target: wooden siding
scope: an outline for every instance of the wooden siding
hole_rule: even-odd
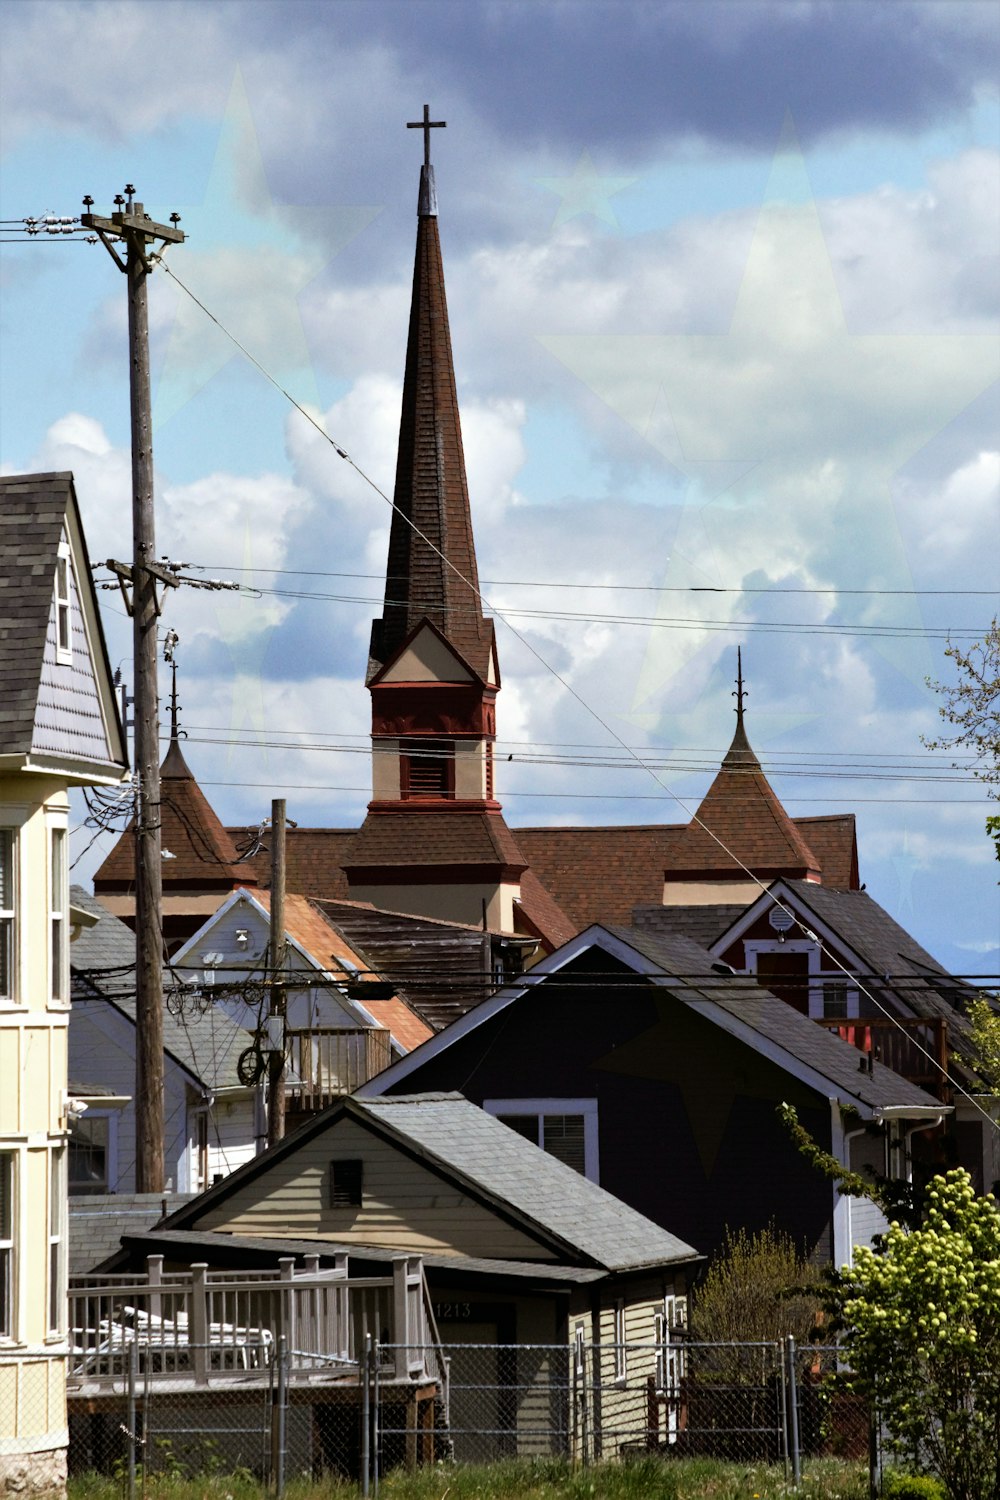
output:
[[[825,1150],[831,1147],[829,1102],[662,990],[655,991],[594,949],[580,959],[581,983],[572,984],[572,965],[563,970],[558,984],[546,984],[411,1072],[394,1092],[446,1089],[462,1078],[464,1096],[481,1105],[485,1098],[568,1096],[597,1098],[600,1127],[600,1182],[603,1187],[707,1256],[721,1245],[727,1225],[761,1229],[773,1220],[820,1261],[831,1258],[833,1189],[798,1153],[775,1113],[782,1099],[797,1106],[801,1121]],[[606,969],[607,985],[592,975]]]
[[[347,1243],[354,1241],[410,1253],[424,1252],[531,1260],[553,1260],[552,1254],[527,1233],[511,1225],[430,1170],[355,1121],[341,1118],[199,1218],[192,1227],[250,1235],[329,1239]],[[363,1203],[360,1209],[328,1207],[330,1162],[334,1159],[362,1159],[364,1178]]]

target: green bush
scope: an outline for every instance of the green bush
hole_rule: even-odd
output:
[[[882,1500],[945,1500],[945,1490],[939,1480],[927,1475],[914,1475],[895,1470],[890,1470],[885,1473],[881,1491]]]

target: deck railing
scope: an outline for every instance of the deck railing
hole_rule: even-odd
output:
[[[356,1379],[367,1338],[392,1348],[392,1365],[382,1373],[390,1380],[436,1379],[439,1370],[427,1368],[424,1349],[437,1343],[420,1257],[394,1256],[390,1276],[349,1278],[345,1253],[330,1270],[318,1270],[318,1257],[310,1257],[305,1270],[296,1271],[293,1258],[282,1259],[277,1271],[242,1273],[212,1271],[201,1263],[184,1272],[165,1272],[162,1256],[148,1256],[145,1274],[77,1277],[69,1291],[70,1354],[69,1392],[111,1390],[126,1378],[134,1344],[140,1368],[156,1380],[212,1385],[265,1380],[279,1336],[285,1338],[291,1379]]]
[[[299,1108],[322,1108],[340,1096],[354,1091],[388,1066],[391,1060],[391,1037],[388,1029],[379,1027],[290,1029],[286,1032],[287,1055],[286,1087],[293,1096]]]
[[[889,1019],[882,1016],[875,1018],[839,1019],[822,1019],[819,1023],[853,1045],[869,1059],[881,1062],[903,1077],[944,1099],[948,1091],[948,1071],[949,1053],[947,1020],[942,1017]]]

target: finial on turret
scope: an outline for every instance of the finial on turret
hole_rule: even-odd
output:
[[[168,630],[165,636],[163,654],[165,662],[169,663],[171,670],[170,719],[171,726],[170,737],[171,743],[176,743],[181,736],[187,737],[186,732],[179,729],[179,705],[177,695],[177,666],[175,652],[179,637],[176,631]]]
[[[738,645],[738,672],[736,689],[732,694],[737,700],[737,706],[735,710],[737,715],[738,729],[743,729],[744,698],[748,695],[743,685],[741,654],[741,649]]]
[[[430,161],[430,129],[446,127],[446,121],[431,121],[429,107],[426,103],[423,107],[423,118],[416,122],[407,122],[407,128],[423,129],[424,135],[424,161],[421,173],[418,206],[418,217],[433,217],[437,215],[436,191],[433,168]]]

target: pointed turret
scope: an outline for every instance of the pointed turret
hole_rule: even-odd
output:
[[[781,876],[820,882],[822,866],[768,783],[746,734],[741,654],[738,650],[737,705],[737,724],[733,739],[719,771],[694,816],[679,839],[671,868],[666,875],[664,901],[671,905],[695,899],[691,885],[703,886],[714,899],[730,899],[717,883],[745,882],[748,900],[755,892],[744,868],[763,881]]]
[[[231,834],[226,830],[198,784],[181,751],[176,666],[171,653],[172,683],[170,706],[171,734],[168,749],[161,765],[161,840],[163,855],[163,934],[166,947],[171,952],[192,934],[219,905],[225,894],[239,886],[256,886],[252,867],[242,863]],[[94,876],[94,893],[111,912],[134,927],[135,825],[131,822]]]

